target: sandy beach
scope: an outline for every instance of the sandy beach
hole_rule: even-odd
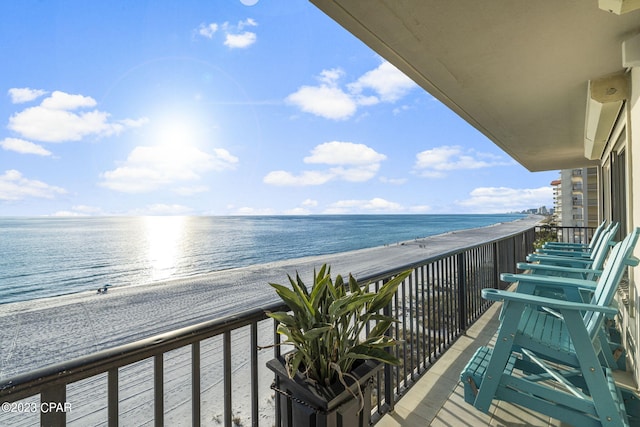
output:
[[[373,248],[337,254],[302,258],[216,272],[190,278],[138,286],[127,286],[110,289],[106,294],[88,292],[39,300],[0,305],[0,384],[18,374],[44,366],[218,317],[240,310],[263,306],[278,301],[268,282],[287,283],[287,275],[299,272],[303,280],[310,280],[313,270],[325,262],[331,265],[333,274],[352,274],[358,278],[410,264],[444,252],[489,241],[527,229],[539,222],[540,217],[530,217],[520,220],[477,229],[460,231]],[[147,425],[153,416],[152,394],[153,384],[145,371],[152,362],[144,361],[121,369],[121,415],[125,421],[121,425]],[[180,349],[168,354],[165,361],[165,406],[168,425],[180,425],[184,411],[190,412],[188,371],[189,351]],[[203,344],[203,425],[215,425],[222,422],[221,409],[215,406],[221,401],[222,364],[219,338],[212,338]],[[106,378],[97,377],[69,386],[68,399],[75,407],[69,418],[85,425],[99,425],[101,420],[106,420]],[[248,344],[247,331],[240,330],[232,336],[234,377],[248,375],[249,351],[241,351]],[[272,413],[270,383],[271,377],[266,369],[261,369],[265,377],[260,383],[262,415],[267,426]],[[244,419],[248,410],[248,387],[243,387],[243,381],[234,381],[234,403],[240,421]],[[8,414],[0,414],[0,425],[31,425],[32,419],[23,413],[20,418],[2,419]],[[260,326],[259,344],[268,344],[272,333],[270,321]],[[260,355],[262,365],[271,357],[272,352],[264,350]],[[105,383],[100,387],[95,387],[95,381]]]

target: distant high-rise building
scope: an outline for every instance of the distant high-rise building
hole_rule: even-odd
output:
[[[597,227],[599,220],[599,213],[597,192],[598,190],[598,175],[596,166],[587,168],[569,169],[560,171],[560,179],[552,181],[551,184],[554,188],[554,217],[555,221],[558,225],[571,227]]]

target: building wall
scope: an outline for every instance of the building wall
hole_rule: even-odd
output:
[[[630,74],[631,91],[609,140],[601,161],[601,178],[603,201],[602,212],[605,220],[621,221],[621,238],[636,227],[640,227],[640,67],[634,67]],[[627,360],[638,384],[640,384],[640,329],[638,309],[640,305],[638,298],[640,287],[640,267],[629,268],[629,286],[621,286],[618,297],[620,313],[618,323],[622,332],[623,344],[628,353]],[[635,248],[635,256],[640,258],[640,243]],[[625,207],[621,212],[620,206]]]
[[[634,67],[631,71],[631,96],[627,104],[628,140],[630,159],[628,195],[630,200],[629,209],[630,226],[640,227],[640,67]],[[632,340],[628,344],[636,348],[636,361],[640,355],[638,348],[640,344],[640,327],[638,311],[640,304],[639,296],[640,292],[639,280],[634,280],[640,277],[640,267],[636,267],[631,270],[628,320],[628,330]],[[640,367],[635,366],[636,381],[640,382]],[[635,256],[640,258],[640,245],[636,245]]]
[[[600,221],[598,197],[598,174],[596,166],[591,168],[572,169],[568,169],[560,171],[560,178],[561,184],[555,187],[554,201],[556,210],[556,220],[559,225],[569,227],[597,227]]]

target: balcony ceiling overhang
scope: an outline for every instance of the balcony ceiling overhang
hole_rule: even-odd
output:
[[[319,8],[485,135],[530,171],[573,168],[597,164],[585,157],[585,119],[589,81],[623,71],[621,42],[640,32],[640,9],[620,15],[600,9],[596,0],[559,1],[555,0],[491,0],[310,0]]]

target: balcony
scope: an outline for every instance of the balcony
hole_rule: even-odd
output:
[[[0,401],[34,409],[42,402],[59,405],[62,411],[0,412],[0,425],[167,425],[281,425],[281,408],[270,387],[273,376],[265,367],[265,361],[280,354],[280,348],[258,349],[278,340],[272,320],[266,318],[265,312],[284,309],[281,304],[269,304],[94,353],[0,380]],[[394,351],[404,361],[401,367],[386,367],[374,381],[373,421],[383,425],[424,425],[430,421],[448,424],[456,420],[462,424],[474,419],[474,425],[517,422],[526,425],[555,425],[537,415],[509,405],[500,405],[490,417],[463,403],[458,376],[469,355],[495,333],[497,308],[480,298],[480,289],[490,287],[505,287],[498,279],[500,272],[515,271],[515,264],[532,250],[537,228],[516,222],[481,229],[451,233],[388,248],[390,254],[385,265],[370,266],[367,274],[357,278],[375,289],[390,277],[408,268],[413,272],[399,289],[393,302],[386,310],[400,320],[391,334],[405,342]],[[572,240],[588,237],[590,230],[574,230],[564,227],[551,229],[562,238],[565,231]]]
[[[409,427],[467,425],[480,426],[529,426],[534,427],[563,426],[561,422],[521,407],[505,402],[500,402],[492,407],[491,414],[482,413],[464,401],[463,385],[460,381],[460,373],[477,348],[482,345],[492,345],[499,322],[498,318],[500,306],[494,305],[470,327],[412,388],[398,401],[393,412],[383,416],[377,426],[384,427]]]

